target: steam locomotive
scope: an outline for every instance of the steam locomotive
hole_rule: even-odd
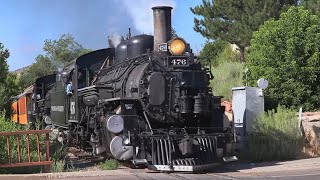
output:
[[[123,161],[129,161],[138,166],[143,164],[151,169],[163,171],[194,171],[211,167],[223,157],[228,155],[226,151],[226,145],[235,141],[233,127],[223,127],[223,110],[221,106],[221,97],[212,95],[209,82],[213,77],[210,71],[201,65],[184,39],[179,37],[171,38],[171,7],[162,6],[152,8],[154,21],[154,36],[144,34],[133,36],[124,40],[114,48],[100,49],[81,56],[72,61],[56,74],[40,78],[34,83],[32,102],[32,114],[37,118],[41,119],[45,128],[58,129],[70,145],[90,151],[95,156],[102,155],[107,156]],[[71,87],[72,92],[66,93],[67,86]]]

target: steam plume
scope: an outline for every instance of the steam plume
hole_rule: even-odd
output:
[[[124,40],[123,36],[122,36],[118,34],[113,34],[109,36],[108,35],[108,40],[109,46],[113,48],[117,47],[118,44],[121,43],[122,40]]]
[[[176,4],[175,0],[133,0],[135,1],[129,0],[113,0],[121,6],[119,7],[124,7],[127,11],[131,18],[132,18],[135,29],[141,33],[149,34],[153,34],[153,16],[151,8],[155,6],[170,6],[174,8],[175,8]]]

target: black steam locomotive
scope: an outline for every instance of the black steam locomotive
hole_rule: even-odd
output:
[[[37,80],[34,87],[34,100],[34,112],[43,122],[46,127],[58,129],[65,134],[70,146],[75,146],[90,151],[94,155],[105,155],[123,161],[130,161],[136,165],[146,165],[150,168],[163,171],[193,171],[211,166],[226,154],[226,144],[233,142],[234,137],[232,128],[223,126],[223,111],[220,105],[221,97],[213,96],[208,81],[213,78],[211,72],[200,64],[187,43],[181,38],[171,38],[171,7],[153,7],[154,25],[154,36],[142,34],[128,38],[120,43],[117,47],[97,50],[76,58],[55,75],[46,77],[49,81]],[[66,92],[67,86],[72,87],[70,92]]]

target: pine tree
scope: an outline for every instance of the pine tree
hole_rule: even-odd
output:
[[[262,23],[270,18],[278,19],[282,10],[287,10],[289,6],[297,4],[297,0],[202,0],[202,4],[190,9],[194,14],[202,17],[194,19],[195,24],[194,29],[208,39],[217,40],[222,40],[238,45],[241,56],[241,62],[245,62],[245,48],[249,46],[253,32],[257,30]]]
[[[311,12],[311,13],[320,17],[320,1],[318,0],[301,0],[300,5],[303,6]]]

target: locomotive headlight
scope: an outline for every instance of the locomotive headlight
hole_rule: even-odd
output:
[[[182,55],[186,50],[186,45],[185,41],[181,38],[177,38],[173,39],[170,43],[169,41],[169,50],[172,55]]]

